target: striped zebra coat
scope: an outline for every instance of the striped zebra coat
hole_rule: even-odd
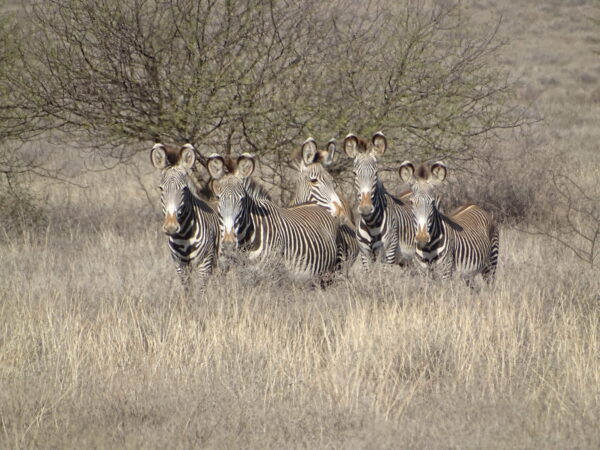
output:
[[[355,177],[355,184],[359,201],[358,211],[360,215],[356,228],[359,247],[363,265],[366,269],[370,261],[378,260],[390,264],[407,264],[412,260],[415,251],[414,230],[412,223],[412,211],[408,202],[409,192],[399,197],[391,196],[386,190],[378,175],[378,169],[377,158],[383,156],[387,148],[387,142],[383,133],[377,133],[373,136],[370,148],[366,142],[351,134],[344,139],[344,152],[353,159],[353,169]]]
[[[334,179],[327,169],[332,163],[334,159],[336,148],[335,140],[329,141],[325,148],[318,149],[316,141],[310,137],[303,143],[297,163],[298,170],[297,174],[296,187],[290,202],[290,206],[311,202],[321,206],[327,208],[332,216],[340,218],[340,230],[341,236],[340,257],[347,269],[354,263],[358,255],[359,250],[352,211],[347,202],[336,192]]]
[[[236,160],[226,159],[218,155],[212,155],[208,161],[208,169],[214,179],[211,183],[211,187],[218,200],[218,214],[223,248],[235,248],[247,251],[251,259],[258,258],[273,258],[282,257],[287,268],[294,274],[301,277],[323,276],[336,270],[340,264],[338,251],[340,239],[339,220],[331,216],[325,208],[311,203],[284,208],[278,206],[264,196],[257,195],[250,190],[261,189],[247,180],[254,171],[255,164],[252,156],[244,154]]]
[[[192,144],[187,144],[180,149],[168,148],[162,144],[157,144],[152,148],[151,159],[154,166],[161,170],[161,180],[159,186],[161,193],[161,201],[164,217],[163,230],[169,237],[168,244],[179,275],[186,289],[194,279],[199,280],[200,286],[204,287],[206,280],[216,265],[219,248],[220,233],[217,214],[210,205],[199,198],[189,172],[195,163],[195,152]]]
[[[499,250],[499,233],[491,215],[477,205],[471,204],[463,205],[447,216],[440,211],[440,200],[436,189],[445,179],[447,172],[446,166],[441,161],[430,165],[421,165],[416,168],[409,162],[404,162],[399,169],[400,178],[411,185],[414,228],[416,232],[416,259],[423,267],[438,268],[445,279],[455,274],[468,280],[480,273],[488,283],[494,280]]]

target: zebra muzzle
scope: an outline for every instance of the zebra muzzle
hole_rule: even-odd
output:
[[[229,231],[226,230],[224,233],[223,240],[223,246],[228,249],[232,249],[236,247],[237,243],[236,235],[235,234],[233,230]]]
[[[361,196],[360,202],[358,207],[358,211],[362,214],[368,214],[372,213],[374,208],[373,205],[371,198],[371,194],[367,192],[368,193],[362,193]]]
[[[418,229],[415,238],[418,247],[422,247],[429,243],[430,241],[430,235],[427,230],[423,229]]]
[[[180,230],[180,226],[178,222],[175,214],[167,214],[163,225],[163,229],[165,233],[171,235],[176,233]]]

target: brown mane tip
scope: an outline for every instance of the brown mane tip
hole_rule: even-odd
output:
[[[168,163],[169,166],[174,166],[178,164],[180,160],[182,152],[182,148],[169,145],[162,144],[163,149],[164,148],[166,156]]]
[[[237,158],[231,156],[231,155],[227,155],[223,158],[224,166],[225,168],[227,173],[232,173],[236,170],[237,166]]]
[[[366,152],[368,148],[368,142],[361,138],[357,138],[357,150],[362,153]]]
[[[430,166],[424,163],[422,163],[417,166],[415,170],[415,177],[422,179],[429,179],[430,175],[431,175]]]

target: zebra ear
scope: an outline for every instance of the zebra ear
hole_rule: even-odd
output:
[[[402,181],[409,184],[413,182],[414,180],[414,171],[415,169],[413,164],[409,161],[405,161],[400,165],[399,170],[399,175]]]
[[[160,143],[156,143],[153,147],[151,151],[151,160],[154,166],[158,169],[163,169],[168,166],[168,161],[166,153],[166,149],[164,145]]]
[[[382,156],[385,152],[387,148],[387,140],[382,132],[378,132],[373,135],[372,140],[373,147],[372,152],[377,156]]]
[[[213,154],[208,157],[207,163],[207,168],[209,173],[213,178],[218,180],[224,176],[225,172],[224,161],[223,157],[217,154]]]
[[[208,187],[210,191],[214,194],[215,198],[219,196],[219,192],[220,184],[218,179],[212,178],[211,178],[208,183]]]
[[[324,166],[328,166],[332,164],[333,162],[336,150],[336,143],[335,139],[332,139],[327,143],[326,150],[322,152],[323,158],[322,163]]]
[[[253,156],[249,154],[245,153],[238,158],[237,165],[235,172],[235,175],[241,178],[246,178],[252,175],[255,168],[255,161]]]
[[[346,154],[351,158],[355,158],[359,152],[358,139],[355,135],[350,134],[343,140],[343,149]]]
[[[180,156],[179,165],[187,169],[191,169],[193,167],[196,160],[195,149],[192,144],[188,143],[181,148],[181,152]]]
[[[444,181],[446,177],[447,173],[447,167],[441,162],[439,161],[432,164],[431,168],[432,178],[433,176],[432,181],[440,183]]]
[[[302,148],[302,160],[305,165],[308,165],[315,162],[315,157],[317,153],[317,143],[311,136],[303,143]]]

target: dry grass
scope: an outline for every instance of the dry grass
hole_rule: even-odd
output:
[[[213,278],[206,297],[183,298],[162,236],[153,231],[120,232],[101,223],[93,230],[20,238],[5,246],[0,254],[0,318],[0,447],[275,447],[290,446],[331,447],[538,447],[597,447],[600,443],[600,366],[600,281],[594,272],[582,270],[552,247],[546,248],[540,240],[508,231],[503,232],[500,271],[496,287],[472,291],[457,282],[447,287],[391,269],[376,271],[371,277],[339,282],[325,292],[284,280],[279,286],[266,276],[251,284],[244,275],[233,272]]]

